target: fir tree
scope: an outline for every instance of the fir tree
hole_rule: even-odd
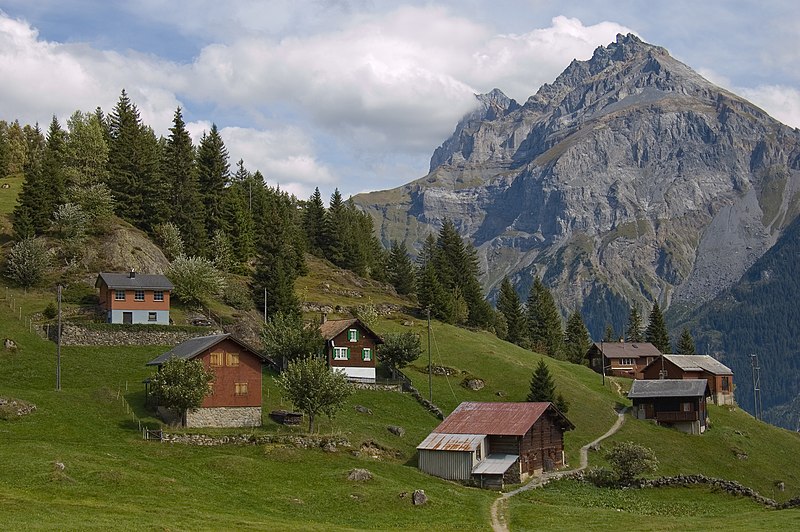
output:
[[[42,233],[49,227],[50,217],[53,211],[49,208],[50,202],[50,193],[43,168],[44,150],[45,142],[39,131],[38,141],[34,141],[35,137],[27,135],[28,139],[25,143],[25,161],[22,169],[24,176],[22,188],[13,212],[13,228],[17,239],[31,238]]]
[[[611,324],[607,324],[605,330],[603,340],[605,342],[615,342],[619,340],[615,332],[614,328]]]
[[[138,110],[124,89],[113,111],[109,117],[110,140],[109,145],[109,169],[108,184],[116,201],[116,211],[119,216],[137,225],[143,214],[140,157],[138,153],[138,148],[141,143],[142,127]]]
[[[506,323],[507,331],[505,340],[520,345],[527,336],[527,330],[525,316],[519,296],[509,280],[508,277],[504,277],[500,289],[497,302],[497,310],[504,315]]]
[[[23,129],[18,120],[16,120],[8,126],[7,137],[7,164],[6,169],[7,175],[11,176],[23,173],[25,165],[28,159],[27,149],[27,145]]]
[[[668,333],[663,315],[657,302],[654,302],[649,318],[648,325],[646,331],[646,341],[652,344],[662,353],[671,353],[671,347]]]
[[[387,270],[388,280],[399,294],[404,295],[408,295],[414,292],[414,268],[406,248],[405,244],[400,244],[397,240],[392,241],[388,259]]]
[[[696,355],[696,349],[694,341],[692,336],[688,328],[684,328],[680,337],[679,341],[677,345],[677,353],[681,355]]]
[[[215,231],[224,228],[224,219],[223,193],[230,179],[230,168],[228,152],[217,128],[216,124],[212,124],[210,131],[202,135],[197,152],[197,175],[198,185],[204,207],[205,221],[205,231],[207,235],[213,235]]]
[[[302,219],[302,224],[310,253],[316,256],[321,257],[326,246],[325,239],[326,210],[318,187],[315,187],[315,191],[305,204]]]
[[[254,220],[248,208],[247,192],[243,189],[246,185],[240,183],[235,183],[224,191],[222,198],[223,223],[222,225],[231,243],[236,262],[240,267],[247,264],[255,254],[255,238]]]
[[[440,282],[436,270],[435,257],[437,250],[435,237],[430,233],[424,242],[417,263],[416,288],[418,302],[421,309],[430,309],[432,316],[443,321],[451,321],[451,300],[447,291]]]
[[[325,257],[337,266],[343,267],[348,259],[348,251],[346,244],[344,232],[346,227],[346,206],[339,190],[336,188],[330,199],[329,205],[324,225],[324,237],[325,241],[324,250]]]
[[[190,136],[187,132],[180,107],[174,113],[173,124],[166,145],[164,163],[164,175],[169,187],[169,195],[172,211],[171,220],[180,230],[186,244],[188,253],[194,255],[206,252],[206,231],[203,200],[199,189],[194,150]],[[218,218],[216,223],[222,223]]]
[[[545,287],[540,278],[536,277],[530,291],[527,303],[527,318],[528,332],[532,348],[555,358],[563,358],[563,332],[561,318],[551,292]]]
[[[6,177],[8,174],[9,158],[10,160],[9,154],[8,125],[6,121],[0,119],[0,178]]]
[[[566,359],[577,364],[581,364],[585,361],[585,356],[591,345],[591,339],[582,318],[581,312],[577,309],[571,313],[567,321],[565,332],[564,342]]]
[[[638,307],[635,305],[631,307],[625,337],[627,342],[643,342],[644,338],[642,332],[642,322]]]
[[[531,377],[529,394],[527,396],[526,401],[531,402],[554,402],[556,393],[555,384],[549,370],[548,366],[543,359],[540,359]]]

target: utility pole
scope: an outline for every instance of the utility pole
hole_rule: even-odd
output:
[[[601,364],[602,382],[603,388],[605,385],[605,376],[606,378],[605,369],[605,365],[604,344],[604,340],[601,340],[600,357]]]
[[[427,326],[428,338],[429,372],[429,400],[432,404],[432,366],[431,343],[431,331],[430,310],[430,306],[427,309]]]
[[[753,385],[753,390],[754,410],[753,414],[756,419],[761,420],[762,418],[762,406],[760,384],[760,369],[757,356],[756,354],[750,354],[752,371]]]
[[[265,286],[264,291],[264,322],[266,325],[267,321],[267,289]]]
[[[60,283],[57,288],[58,315],[57,336],[57,354],[56,377],[56,390],[61,391],[61,341],[62,319],[62,311],[61,307],[62,293],[62,286]]]

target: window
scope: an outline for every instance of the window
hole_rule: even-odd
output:
[[[125,299],[125,290],[115,290],[115,300],[120,301],[124,301]]]
[[[363,348],[362,351],[362,360],[365,361],[371,361],[372,359],[372,352],[371,348]]]
[[[220,367],[223,365],[223,361],[224,353],[222,352],[212,352],[210,355],[210,366],[215,367]]]
[[[148,312],[148,322],[156,322],[157,320],[157,313],[155,312]]]
[[[623,366],[633,366],[635,362],[633,358],[621,358],[619,363]]]
[[[145,299],[145,294],[144,290],[135,290],[135,298],[134,296],[135,301],[144,301]]]
[[[349,360],[349,348],[345,347],[334,347],[333,360]]]
[[[248,383],[246,382],[236,382],[235,385],[235,394],[236,396],[240,396],[247,395],[248,393]]]
[[[729,391],[730,387],[730,381],[728,376],[723,376],[721,379],[721,386],[723,391]]]
[[[162,291],[154,291],[154,301],[164,301],[164,292]]]
[[[348,332],[348,341],[351,342],[357,342],[359,338],[359,331],[356,329],[349,329]]]
[[[227,353],[227,366],[230,367],[238,367],[239,365],[239,354],[237,353]]]

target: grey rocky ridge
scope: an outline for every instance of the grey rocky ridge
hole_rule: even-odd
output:
[[[773,245],[800,210],[800,132],[780,123],[744,99],[711,83],[660,48],[630,34],[596,50],[589,61],[573,61],[553,83],[544,85],[521,106],[498,90],[479,96],[476,110],[466,116],[432,157],[429,175],[395,189],[359,195],[353,200],[372,215],[384,245],[397,238],[413,249],[447,217],[477,247],[486,292],[493,293],[507,274],[524,298],[535,275],[553,289],[564,312],[580,307],[593,337],[601,337],[606,322],[622,331],[631,303],[648,310],[653,300],[665,308],[696,307],[735,283],[747,269]]]

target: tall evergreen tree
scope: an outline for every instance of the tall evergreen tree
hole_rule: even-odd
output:
[[[68,186],[75,186],[86,187],[106,182],[109,150],[106,138],[105,126],[96,114],[76,112],[67,121],[68,131],[65,159]]]
[[[529,393],[525,400],[529,402],[555,402],[556,388],[548,366],[543,359],[540,359],[531,377]]]
[[[256,235],[253,216],[248,208],[248,194],[244,183],[234,183],[224,191],[222,199],[223,228],[231,243],[235,259],[240,268],[246,265],[255,255],[255,245]]]
[[[571,362],[578,364],[582,364],[585,360],[585,356],[591,345],[591,338],[582,318],[581,312],[577,309],[571,313],[567,321],[564,340],[565,352],[566,358]]]
[[[437,251],[436,238],[430,233],[424,242],[417,260],[416,291],[420,309],[430,309],[432,316],[443,321],[451,322],[452,305],[450,296],[440,282],[437,275],[435,257]]]
[[[0,178],[6,177],[8,174],[9,159],[10,159],[9,155],[10,151],[8,135],[8,123],[4,120],[0,120]]]
[[[109,118],[109,129],[110,133],[108,165],[109,169],[108,184],[116,201],[116,211],[119,216],[135,224],[141,219],[144,212],[142,196],[141,159],[138,150],[141,144],[142,126],[138,109],[123,89],[119,99]]]
[[[684,328],[680,337],[677,347],[677,353],[683,355],[696,355],[696,349],[694,340],[688,328]]]
[[[7,139],[7,162],[6,171],[9,176],[23,173],[25,165],[27,161],[27,145],[23,129],[18,120],[16,120],[8,126]]]
[[[671,353],[671,347],[668,333],[663,315],[657,302],[654,302],[649,318],[648,325],[646,331],[646,341],[651,343],[663,353]]]
[[[305,204],[302,219],[302,224],[310,253],[321,258],[326,245],[325,240],[325,230],[326,210],[318,187],[315,187],[315,191]]]
[[[195,162],[195,154],[191,139],[183,120],[180,106],[174,113],[173,124],[166,145],[164,163],[164,175],[169,187],[169,194],[172,210],[171,220],[179,229],[184,238],[189,254],[198,255],[205,251],[207,239],[203,201],[198,184],[197,169]],[[217,224],[221,224],[221,220],[217,219]]]
[[[637,305],[632,305],[630,312],[625,337],[627,342],[644,342],[644,337],[642,333],[642,319]]]
[[[540,278],[536,277],[530,291],[527,303],[527,316],[528,332],[532,348],[554,358],[563,358],[563,331],[561,318],[552,295],[548,288],[543,284]]]
[[[205,231],[207,235],[212,235],[216,231],[224,227],[224,220],[223,193],[230,179],[230,168],[228,151],[218,130],[216,124],[212,124],[210,131],[202,135],[197,152],[197,169],[198,185],[204,207],[205,221]]]
[[[607,324],[605,330],[603,340],[605,342],[614,342],[619,341],[615,331],[613,326],[611,324]]]
[[[48,132],[42,162],[42,173],[47,185],[46,204],[41,207],[51,218],[57,206],[65,201],[66,189],[65,158],[67,133],[63,129],[55,116],[53,116]]]
[[[49,226],[52,211],[49,207],[50,197],[49,185],[44,174],[43,165],[45,141],[40,132],[37,125],[35,129],[39,136],[25,135],[24,151],[25,157],[22,169],[24,177],[22,188],[13,212],[13,228],[17,239],[31,238],[45,231]],[[25,134],[26,128],[20,131]]]
[[[344,266],[348,252],[344,233],[346,225],[346,206],[339,190],[336,188],[330,199],[324,227],[325,244],[324,253],[326,258],[338,266]]]
[[[525,316],[519,296],[507,276],[503,280],[501,284],[497,302],[497,310],[502,313],[506,321],[507,331],[506,340],[519,345],[527,338],[527,329]]]
[[[388,280],[399,294],[404,295],[408,295],[414,292],[415,277],[414,268],[404,243],[402,244],[395,240],[391,244],[391,248],[389,254],[387,268]]]

